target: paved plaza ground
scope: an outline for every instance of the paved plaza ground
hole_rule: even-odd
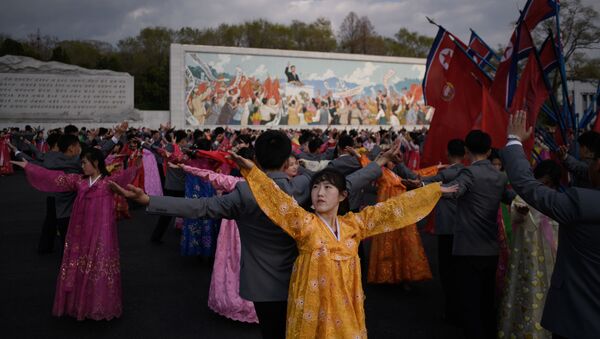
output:
[[[232,321],[215,314],[207,307],[207,303],[212,264],[194,257],[180,257],[179,252],[179,237],[175,229],[169,229],[162,245],[154,245],[148,240],[158,216],[147,215],[141,208],[133,211],[133,218],[119,223],[123,297],[123,316],[119,319],[108,321],[79,321],[69,318],[57,318],[50,316],[60,256],[58,252],[38,256],[36,249],[45,212],[45,194],[36,191],[28,185],[21,170],[14,175],[0,178],[0,337],[7,338],[260,338],[259,326]],[[369,338],[461,338],[461,331],[441,320],[442,296],[437,274],[435,238],[423,234],[423,240],[434,274],[434,281],[413,284],[412,290],[408,292],[398,285],[365,285],[366,300],[365,305]]]

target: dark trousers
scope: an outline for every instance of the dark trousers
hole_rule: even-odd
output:
[[[55,204],[55,198],[52,196],[48,196],[46,199],[46,213],[44,221],[40,238],[38,244],[38,253],[48,253],[53,251],[56,237],[57,233],[57,222]]]
[[[497,336],[496,316],[494,300],[495,298],[495,286],[496,272],[498,261],[498,256],[454,256],[455,278],[457,294],[456,295],[460,305],[459,310],[461,323],[464,330],[466,339],[493,338]]]
[[[453,247],[453,234],[444,234],[442,235],[437,235],[438,241],[438,268],[441,285],[445,300],[445,307],[444,309],[445,319],[454,322],[458,322],[457,315],[457,309],[455,281],[455,269],[453,263],[452,249]]]
[[[274,302],[254,302],[256,312],[259,322],[263,339],[285,339],[287,312],[287,301],[276,301]]]
[[[173,218],[172,216],[167,216],[161,215],[159,218],[151,237],[151,240],[155,242],[160,242]],[[165,189],[164,194],[165,196],[180,197],[184,197],[185,193],[182,191],[171,190]]]

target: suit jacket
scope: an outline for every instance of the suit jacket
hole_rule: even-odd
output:
[[[459,184],[459,192],[446,196],[457,198],[458,210],[454,232],[453,255],[464,256],[494,256],[499,254],[498,233],[498,227],[497,220],[500,202],[510,203],[515,196],[514,192],[506,189],[507,177],[493,167],[490,161],[486,159],[474,163],[460,171],[455,179],[447,185]]]
[[[53,152],[51,151],[44,154],[43,160],[41,164],[45,168],[53,170],[60,170],[70,174],[81,174],[82,172],[81,164],[79,156],[69,157],[60,152]],[[62,192],[60,193],[54,193],[56,216],[58,218],[69,218],[71,214],[73,204],[78,192]]]
[[[397,174],[399,176],[404,179],[417,179],[418,175],[410,169],[403,163],[400,163],[393,168],[393,172]]]
[[[287,77],[287,81],[289,82],[298,81],[298,82],[300,81],[298,75],[293,73],[289,71],[289,67],[286,67],[285,69],[285,73]]]
[[[172,168],[167,166],[165,178],[165,189],[175,191],[185,191],[185,173],[182,169],[178,168]],[[171,153],[174,151],[173,145],[169,143],[165,146],[165,150]]]
[[[453,234],[457,217],[457,201],[455,197],[445,196],[438,202],[435,208],[435,234],[442,235]],[[424,183],[442,182],[444,185],[456,179],[461,170],[465,168],[463,164],[458,163],[450,166],[438,172],[438,174],[434,176],[423,178]]]
[[[512,187],[526,202],[539,211],[559,222],[559,235],[556,261],[547,296],[541,325],[552,332],[568,338],[600,338],[600,191],[582,188],[567,188],[564,193],[553,190],[544,186],[534,178],[521,146],[512,144],[502,151],[503,163],[510,179]]]
[[[269,219],[261,210],[257,204],[247,183],[241,181],[232,192],[226,195],[208,198],[190,199],[152,196],[146,211],[152,213],[179,216],[190,218],[198,218],[202,217],[236,219],[241,239],[240,294],[244,299],[258,302],[277,301],[287,300],[288,288],[294,262],[298,254],[295,241]],[[284,173],[274,172],[268,174],[280,188],[292,196],[302,205],[310,201],[310,175],[300,175],[290,180]],[[372,164],[346,178],[349,191],[359,189],[381,175],[381,168],[376,164]]]
[[[302,152],[298,154],[297,155],[298,159],[301,159],[313,161],[332,160],[334,155],[335,148],[329,148],[323,153],[308,153]]]

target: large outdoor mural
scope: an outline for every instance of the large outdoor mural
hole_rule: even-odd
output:
[[[425,64],[419,64],[347,60],[198,52],[188,52],[184,53],[185,79],[185,118],[187,126],[224,125],[308,126],[313,125],[420,125],[429,123],[434,109],[424,106],[421,84],[425,69]]]

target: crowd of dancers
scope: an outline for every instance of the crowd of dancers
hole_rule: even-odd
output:
[[[553,154],[538,144],[539,161],[532,166],[521,144],[532,136],[526,128],[525,112],[518,112],[510,119],[506,148],[493,151],[489,134],[476,130],[447,144],[447,163],[421,168],[419,154],[427,137],[426,131],[384,130],[254,130],[248,129],[176,130],[167,124],[156,130],[130,127],[125,122],[112,128],[80,129],[72,125],[57,130],[11,129],[0,131],[0,175],[8,175],[21,166],[31,186],[49,194],[38,250],[41,255],[57,248],[62,251],[52,315],[105,321],[122,315],[121,282],[117,221],[131,216],[129,207],[144,205],[147,213],[159,215],[150,239],[158,245],[171,225],[181,230],[181,256],[215,257],[207,307],[234,321],[259,323],[263,338],[366,338],[362,268],[368,284],[399,284],[408,290],[413,282],[433,279],[416,223],[427,218],[424,231],[437,235],[439,278],[444,292],[444,319],[463,329],[466,338],[596,338],[600,336],[600,214],[596,200],[600,197],[600,135],[588,131],[579,136],[575,155],[566,145]]]

